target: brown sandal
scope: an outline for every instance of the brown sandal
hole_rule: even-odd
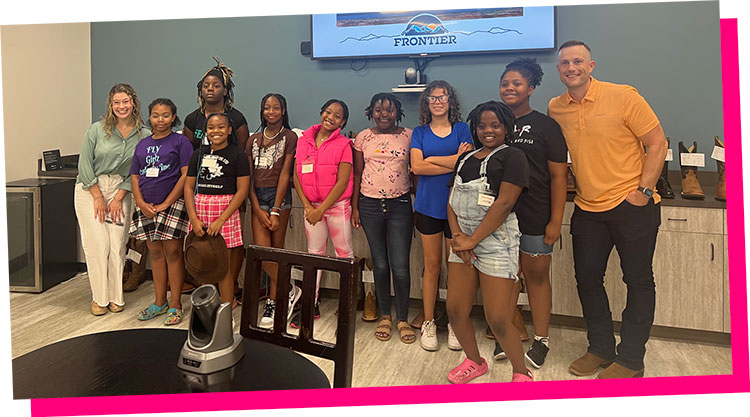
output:
[[[400,334],[400,338],[403,343],[408,344],[414,343],[416,339],[416,334],[412,329],[409,323],[405,321],[400,321],[397,325]]]
[[[375,330],[375,336],[378,340],[385,341],[390,340],[391,336],[392,324],[392,320],[387,318],[382,318]]]

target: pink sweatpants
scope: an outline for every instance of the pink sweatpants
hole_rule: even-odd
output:
[[[308,253],[322,255],[326,255],[326,248],[329,234],[335,250],[336,256],[342,258],[353,258],[351,221],[351,201],[347,199],[335,203],[324,213],[322,219],[313,226],[305,220],[305,229],[308,245]],[[317,300],[322,273],[320,270],[317,275],[316,290],[316,300]],[[319,204],[313,203],[316,208]]]

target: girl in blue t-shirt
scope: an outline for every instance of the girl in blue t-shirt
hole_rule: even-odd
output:
[[[438,349],[434,315],[437,288],[442,264],[443,251],[447,251],[450,246],[451,233],[447,220],[447,208],[449,184],[457,158],[460,154],[473,149],[471,134],[468,125],[461,121],[460,106],[458,96],[454,88],[447,81],[437,80],[430,83],[422,93],[419,100],[420,125],[413,130],[411,142],[411,168],[413,173],[418,175],[417,191],[414,205],[415,211],[416,228],[420,232],[424,257],[424,271],[422,279],[423,307],[424,318],[421,327],[420,345],[426,350],[433,351]],[[460,345],[456,339],[449,323],[449,348],[460,350]]]
[[[136,144],[131,171],[133,194],[137,208],[130,226],[130,235],[140,240],[146,240],[151,259],[155,296],[155,302],[137,314],[138,320],[148,320],[167,312],[166,325],[174,325],[180,323],[183,315],[180,296],[184,278],[183,238],[188,228],[188,216],[182,196],[190,157],[192,153],[192,146],[188,138],[171,130],[180,123],[176,113],[176,106],[170,99],[160,98],[153,101],[149,106],[149,121],[153,134]],[[167,282],[171,291],[167,301]]]

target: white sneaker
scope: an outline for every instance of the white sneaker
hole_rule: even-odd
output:
[[[275,308],[276,306],[273,300],[268,299],[265,304],[263,313],[258,326],[265,329],[269,329],[273,327],[275,312]]]
[[[302,293],[301,289],[292,283],[292,287],[289,293],[288,315],[287,320],[288,321],[290,320],[293,314],[293,310],[295,305],[301,297],[301,293]]]
[[[458,351],[462,350],[462,347],[456,337],[452,327],[450,323],[448,323],[448,345],[449,349]]]
[[[428,351],[434,351],[438,350],[438,341],[436,333],[436,327],[434,320],[422,322],[421,331],[420,343],[422,348]]]

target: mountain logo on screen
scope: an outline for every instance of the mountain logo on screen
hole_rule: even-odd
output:
[[[442,20],[433,14],[429,13],[422,13],[415,16],[409,20],[404,30],[399,34],[395,34],[391,35],[382,33],[378,34],[372,33],[358,38],[352,37],[347,37],[339,42],[342,43],[349,41],[366,42],[386,38],[393,40],[393,47],[414,47],[426,45],[453,45],[458,44],[459,40],[457,35],[470,36],[477,34],[502,35],[507,33],[514,32],[519,35],[524,35],[516,29],[508,29],[495,26],[485,30],[477,30],[469,32],[463,31],[452,31],[446,28]]]
[[[402,36],[425,35],[433,35],[451,33],[443,26],[443,22],[437,17],[431,14],[424,13],[416,16],[409,21],[405,30],[401,34]]]

